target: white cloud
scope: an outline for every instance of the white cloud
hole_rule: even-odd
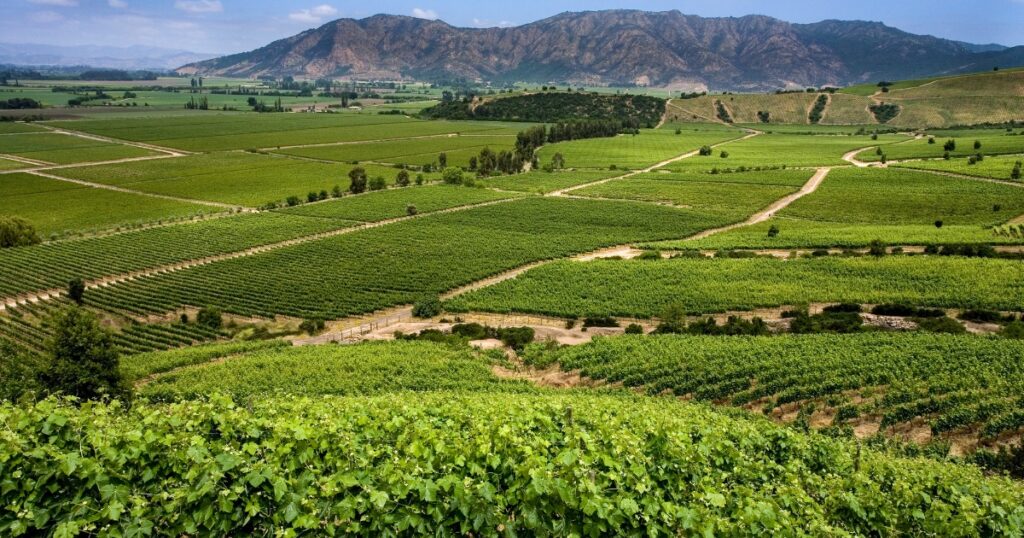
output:
[[[28,19],[33,22],[41,24],[51,24],[63,21],[64,17],[59,13],[52,11],[41,11],[28,14]]]
[[[437,12],[431,9],[425,9],[416,7],[412,11],[412,16],[418,18],[431,20],[435,20],[439,18]]]
[[[34,4],[43,5],[66,7],[74,7],[78,5],[78,0],[29,0],[29,2]]]
[[[220,0],[177,0],[175,3],[175,7],[180,10],[190,13],[204,13],[223,12],[223,6]]]
[[[129,7],[125,0],[108,0],[108,5],[113,8],[122,9]]]
[[[334,16],[338,14],[338,10],[331,5],[323,4],[309,9],[302,9],[298,11],[290,13],[288,17],[294,21],[306,23],[317,23],[326,18]]]
[[[494,27],[507,28],[515,25],[510,21],[504,20],[496,22],[491,20],[475,18],[471,20],[472,26],[480,28],[487,28]]]

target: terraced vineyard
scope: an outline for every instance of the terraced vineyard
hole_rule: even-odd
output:
[[[811,418],[822,426],[845,426],[907,432],[923,428],[929,437],[967,436],[970,443],[992,443],[1024,427],[1021,396],[1024,392],[1024,369],[1019,359],[1024,350],[1024,343],[1016,340],[925,334],[874,334],[854,335],[817,335],[725,338],[670,336],[600,339],[586,345],[538,355],[533,360],[542,365],[554,363],[567,370],[578,370],[586,377],[643,389],[650,394],[670,393],[682,397],[748,407],[780,418],[795,406],[814,405],[818,414]]]

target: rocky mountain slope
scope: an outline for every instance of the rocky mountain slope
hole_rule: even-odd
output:
[[[705,18],[680,13],[619,10],[562,14],[515,28],[459,29],[444,22],[381,14],[361,20],[340,19],[252,51],[190,64],[179,68],[179,73],[235,76],[284,75],[313,77],[342,76],[376,79],[414,78],[427,80],[459,77],[473,80],[655,85],[682,89],[763,90],[801,86],[843,85],[885,79],[901,79],[1024,64],[1024,47],[979,46],[927,36],[910,34],[878,23],[830,20],[812,24],[793,24],[769,17]]]

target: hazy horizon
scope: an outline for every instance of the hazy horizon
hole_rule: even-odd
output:
[[[1019,21],[1024,20],[1024,0],[992,0],[936,3],[913,0],[897,3],[869,0],[854,4],[835,5],[804,0],[768,4],[746,0],[730,0],[677,2],[654,0],[634,2],[608,1],[565,1],[543,2],[527,0],[479,9],[454,1],[389,1],[374,3],[373,7],[347,6],[338,1],[274,2],[267,0],[176,0],[172,2],[150,2],[134,0],[13,0],[14,16],[0,20],[3,44],[39,44],[59,46],[155,47],[211,54],[229,54],[250,50],[339,18],[363,18],[377,14],[403,15],[441,20],[458,27],[519,26],[567,11],[590,11],[612,9],[634,9],[650,11],[678,10],[684,13],[708,17],[737,17],[756,14],[770,16],[797,24],[830,19],[879,21],[905,31],[978,44],[1024,45],[1024,34],[1019,33]]]

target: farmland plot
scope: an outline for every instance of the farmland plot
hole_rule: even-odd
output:
[[[9,154],[29,159],[57,164],[66,164],[92,162],[156,155],[155,152],[135,147],[87,139],[68,135],[53,133],[27,133],[0,136],[0,154]]]
[[[561,153],[565,160],[566,166],[573,168],[608,168],[614,165],[620,169],[632,169],[643,168],[697,149],[706,144],[714,144],[737,138],[743,134],[737,131],[683,131],[679,136],[668,130],[642,130],[639,135],[620,135],[615,137],[578,140],[544,146],[538,154],[542,165],[550,161],[554,154]]]

